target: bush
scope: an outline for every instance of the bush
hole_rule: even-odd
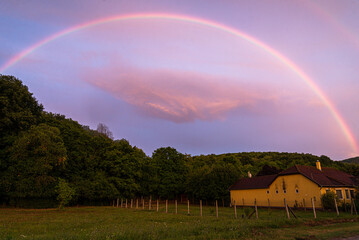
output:
[[[326,192],[328,193],[323,194],[321,198],[323,208],[329,210],[335,210],[335,200],[333,199],[336,199],[338,203],[338,200],[335,193],[331,192]]]
[[[59,178],[59,182],[57,186],[56,191],[58,193],[58,197],[57,198],[59,202],[59,209],[61,209],[70,202],[72,198],[75,193],[74,189],[72,189],[69,185],[66,180]]]
[[[351,204],[349,203],[345,203],[343,202],[339,208],[339,211],[344,212],[350,212],[351,208]]]

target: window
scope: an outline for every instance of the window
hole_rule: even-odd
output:
[[[269,194],[269,190],[267,190],[267,194]]]
[[[345,189],[345,193],[346,199],[350,199],[349,192],[349,190],[347,189]]]
[[[275,192],[276,192],[277,195],[278,193],[278,189],[277,188]]]
[[[342,190],[336,190],[336,194],[339,199],[343,199]]]
[[[295,190],[297,194],[299,193],[299,189],[297,189]]]

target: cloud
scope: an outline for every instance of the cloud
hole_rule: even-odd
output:
[[[228,113],[234,110],[243,109],[255,112],[260,109],[259,104],[265,102],[270,102],[274,104],[277,100],[276,95],[267,88],[253,87],[237,83],[231,79],[190,72],[162,70],[152,71],[125,67],[121,66],[100,69],[93,69],[88,71],[83,75],[83,79],[87,82],[136,107],[142,113],[148,116],[167,120],[178,123],[191,122],[198,120],[207,121],[219,119],[224,119]]]

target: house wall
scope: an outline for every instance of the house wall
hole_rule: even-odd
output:
[[[289,175],[281,176],[277,177],[275,181],[266,189],[235,190],[231,190],[231,196],[232,204],[234,204],[242,206],[244,200],[244,206],[253,206],[256,199],[258,206],[273,207],[284,207],[284,199],[286,199],[287,204],[291,207],[297,206],[300,207],[304,207],[304,203],[306,208],[312,207],[311,198],[315,199],[314,200],[315,207],[322,208],[320,197],[321,199],[321,190],[318,185],[314,183],[305,177],[299,174]]]
[[[321,189],[321,194],[325,194],[328,191],[330,191],[334,193],[338,196],[339,200],[338,204],[345,203],[351,203],[351,198],[350,191],[352,191],[355,195],[356,189],[354,188],[350,188],[346,187],[342,188],[327,188],[325,187]],[[340,198],[340,193],[339,195],[337,194],[338,192],[336,191],[341,191],[342,193]],[[347,194],[346,192],[347,190]]]

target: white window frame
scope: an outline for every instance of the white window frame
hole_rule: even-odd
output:
[[[342,189],[336,189],[336,194],[338,198],[342,200],[343,198],[344,200]],[[338,192],[340,192],[340,195],[338,195]]]
[[[349,200],[350,198],[350,194],[349,189],[345,189],[345,198]]]

